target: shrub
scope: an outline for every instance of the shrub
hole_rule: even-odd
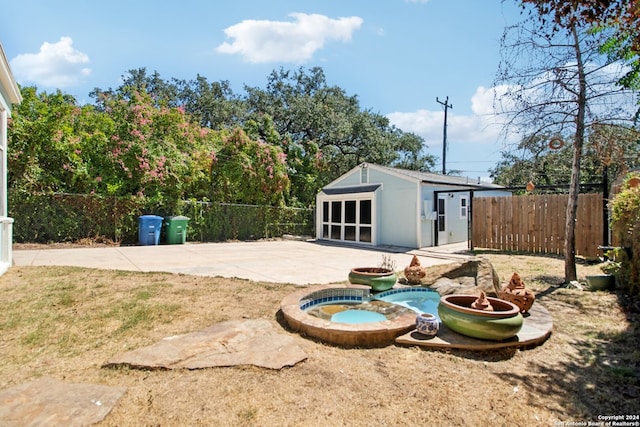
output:
[[[640,186],[637,185],[639,173],[627,175],[622,191],[616,195],[610,204],[612,213],[612,225],[613,231],[621,246],[625,249],[620,260],[620,269],[618,278],[623,290],[631,295],[636,296],[640,295]]]
[[[142,196],[125,197],[73,194],[34,194],[23,192],[9,192],[9,215],[15,219],[13,232],[14,242],[32,242],[36,243],[69,242],[87,238],[105,237],[121,244],[135,244],[138,240],[138,216],[152,214],[161,216],[184,215],[190,218],[187,229],[187,240],[206,242],[233,240],[249,240],[293,234],[313,235],[314,220],[313,209],[306,209],[238,204],[212,203],[192,200],[179,202],[168,205],[161,200]]]

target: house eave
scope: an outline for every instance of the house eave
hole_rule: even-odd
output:
[[[11,104],[18,104],[22,102],[22,97],[18,86],[11,71],[4,49],[0,43],[0,85],[8,97],[7,101]],[[10,110],[11,105],[7,106]]]

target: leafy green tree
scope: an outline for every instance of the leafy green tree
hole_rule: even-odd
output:
[[[244,101],[232,91],[229,81],[213,82],[209,83],[205,77],[198,75],[196,79],[188,81],[176,79],[177,97],[175,102],[184,107],[186,112],[190,114],[200,126],[218,130],[242,125],[246,114],[246,107]]]
[[[558,149],[549,148],[549,142],[554,136],[545,134],[525,137],[516,148],[502,151],[500,160],[490,171],[491,179],[497,184],[510,187],[524,186],[531,180],[537,187],[552,186],[567,186],[571,179],[572,155],[572,144],[566,144]],[[593,150],[587,150],[581,162],[581,183],[595,183],[600,181],[601,170],[598,165],[598,160]]]
[[[10,124],[8,151],[8,183],[10,191],[17,190],[43,192],[72,191],[74,178],[73,171],[80,148],[78,137],[74,132],[74,118],[80,111],[73,98],[58,91],[54,93],[37,93],[37,87],[24,87],[21,91],[24,101],[15,109]]]
[[[230,131],[224,131],[223,145],[216,151],[211,169],[213,200],[232,203],[244,203],[260,205],[284,205],[284,194],[289,190],[289,181],[284,154],[281,149],[262,140],[252,140],[240,127]]]
[[[392,125],[390,132],[390,137],[394,140],[393,144],[396,148],[396,157],[392,163],[392,166],[399,168],[427,172],[431,172],[435,166],[435,157],[424,153],[424,140],[420,137],[412,133],[406,133]]]
[[[606,172],[611,182],[629,171],[640,167],[640,131],[634,127],[615,124],[599,123],[594,123],[589,128],[587,132],[588,143],[587,150],[596,159],[595,161],[601,172],[606,167]]]
[[[292,184],[292,192],[302,204],[311,204],[316,193],[323,185],[362,162],[368,162],[392,166],[396,164],[420,170],[428,170],[434,165],[434,158],[422,154],[423,142],[418,136],[404,133],[400,130],[391,126],[387,118],[371,111],[361,109],[357,96],[348,96],[342,88],[328,85],[322,68],[316,67],[308,70],[302,68],[294,72],[282,69],[273,71],[269,76],[266,89],[245,86],[247,107],[250,119],[267,115],[272,118],[276,130],[281,137],[281,147],[287,155]]]
[[[199,172],[191,156],[191,152],[213,151],[214,146],[210,138],[210,130],[204,129],[193,123],[182,108],[157,107],[149,94],[145,92],[135,92],[128,99],[120,96],[105,97],[103,104],[106,112],[116,124],[107,146],[107,156],[111,162],[111,167],[105,170],[108,193],[117,195],[134,194],[144,195],[159,200],[176,200],[184,196],[189,184],[198,177]]]
[[[148,75],[145,66],[137,69],[131,69],[121,76],[122,82],[120,86],[115,89],[110,88],[106,90],[95,88],[89,95],[95,99],[96,104],[99,109],[103,110],[102,100],[118,97],[128,100],[134,98],[141,93],[146,93],[151,97],[152,103],[155,107],[177,107],[180,105],[177,100],[177,96],[178,90],[175,84],[168,82],[161,78],[159,73],[156,70],[152,75]]]
[[[622,247],[627,249],[618,254],[621,258],[620,270],[617,275],[622,289],[625,293],[636,297],[640,296],[640,188],[638,184],[640,173],[636,172],[626,175],[621,190],[610,203],[612,214],[612,226],[614,233],[618,238]]]
[[[72,161],[69,166],[74,178],[74,186],[67,189],[68,192],[82,194],[88,193],[107,194],[108,177],[113,175],[113,163],[107,155],[112,137],[115,131],[116,124],[111,116],[97,111],[93,105],[84,105],[74,117],[74,127],[73,131],[78,143],[72,154]]]
[[[131,69],[122,76],[123,83],[115,89],[102,90],[96,87],[90,94],[95,99],[98,107],[103,109],[102,99],[117,96],[128,100],[137,93],[146,93],[150,95],[155,107],[181,107],[190,115],[191,120],[196,122],[202,127],[218,130],[242,125],[246,111],[244,101],[232,91],[229,81],[223,81],[209,83],[205,77],[198,75],[195,80],[180,80],[173,78],[168,81],[161,78],[156,70],[149,76],[145,67],[135,69]]]

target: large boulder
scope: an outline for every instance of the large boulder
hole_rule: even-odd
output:
[[[424,268],[426,274],[421,283],[430,287],[438,291],[440,295],[457,294],[477,294],[483,290],[487,295],[497,297],[500,291],[500,283],[498,275],[489,260],[483,257],[474,257],[468,259],[448,264],[437,265]]]

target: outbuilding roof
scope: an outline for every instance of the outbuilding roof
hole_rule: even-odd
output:
[[[322,190],[325,194],[330,195],[344,194],[367,193],[376,191],[382,184],[368,184],[370,185],[349,186],[341,187],[323,188]]]
[[[418,180],[424,183],[460,186],[478,188],[491,188],[500,189],[505,187],[496,184],[467,177],[463,177],[447,175],[403,169],[395,168],[384,166],[362,163],[360,167],[373,167],[377,169],[383,170],[389,173],[403,175],[413,179]]]

